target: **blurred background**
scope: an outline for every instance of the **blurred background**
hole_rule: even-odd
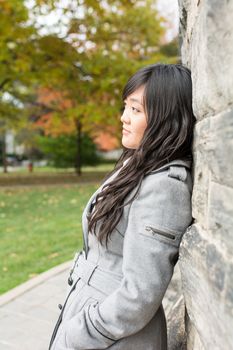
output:
[[[120,119],[122,107],[121,92],[128,79],[137,69],[148,64],[157,62],[174,63],[180,62],[178,27],[178,1],[122,0],[115,1],[71,0],[46,1],[40,0],[16,0],[8,1],[0,0],[0,189],[1,193],[0,204],[0,269],[1,273],[0,294],[48,269],[71,258],[76,250],[82,247],[81,215],[88,198],[99,185],[105,174],[113,168],[116,160],[122,152]]]

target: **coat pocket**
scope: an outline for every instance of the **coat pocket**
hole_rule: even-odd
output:
[[[73,295],[69,302],[67,310],[64,310],[64,319],[68,320],[80,312],[81,312],[84,307],[90,303],[95,302],[101,302],[106,296],[98,291],[92,288],[90,285],[84,284],[84,286],[83,287],[76,290],[74,290]]]
[[[97,303],[98,303],[98,300],[93,297],[88,297],[83,303],[80,310],[79,309],[79,313],[83,308],[89,304],[94,302]]]
[[[182,232],[173,231],[173,230],[166,228],[158,227],[153,225],[147,224],[149,225],[144,225],[141,232],[139,233],[142,235],[148,237],[152,239],[156,239],[162,242],[163,242],[174,245],[174,246],[179,247],[180,242],[182,237]]]

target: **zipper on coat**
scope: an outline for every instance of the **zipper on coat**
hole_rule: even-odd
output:
[[[155,234],[157,234],[162,235],[170,239],[175,240],[176,236],[167,232],[157,229],[154,228],[150,226],[146,226],[146,231],[152,231],[153,236]]]
[[[56,324],[52,335],[51,338],[48,350],[50,350],[54,341],[59,327],[62,321],[62,318],[64,310],[65,307],[67,302],[70,295],[76,287],[77,282],[81,279],[79,277],[78,279],[75,283],[73,287],[71,289],[64,303],[63,307]]]

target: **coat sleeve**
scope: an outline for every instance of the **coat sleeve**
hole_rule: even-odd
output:
[[[64,324],[65,346],[76,350],[97,349],[105,349],[121,338],[131,335],[141,330],[152,318],[161,304],[162,300],[172,276],[174,267],[178,259],[179,246],[183,234],[191,222],[192,218],[191,211],[191,193],[186,182],[169,177],[166,172],[158,175],[153,174],[144,179],[137,197],[132,203],[129,210],[127,227],[125,233],[123,251],[123,262],[122,266],[123,278],[119,287],[101,303],[94,302],[84,307],[82,311],[69,320]]]

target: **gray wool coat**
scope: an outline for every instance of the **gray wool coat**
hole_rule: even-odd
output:
[[[104,184],[109,182],[119,173],[120,169],[108,179],[92,196],[85,207],[82,218],[84,245],[84,249],[76,253],[73,262],[71,272],[72,285],[67,285],[67,292],[61,312],[50,341],[50,350],[97,350],[101,349],[122,350],[167,350],[167,326],[162,301],[173,274],[173,270],[179,256],[179,246],[183,235],[192,221],[191,207],[192,181],[190,170],[190,161],[174,160],[159,168],[143,179],[142,185],[134,201],[124,207],[123,216],[111,236],[108,247],[100,245],[95,235],[88,234],[86,214],[91,209],[91,205]],[[126,199],[126,203],[135,194],[136,188]]]

